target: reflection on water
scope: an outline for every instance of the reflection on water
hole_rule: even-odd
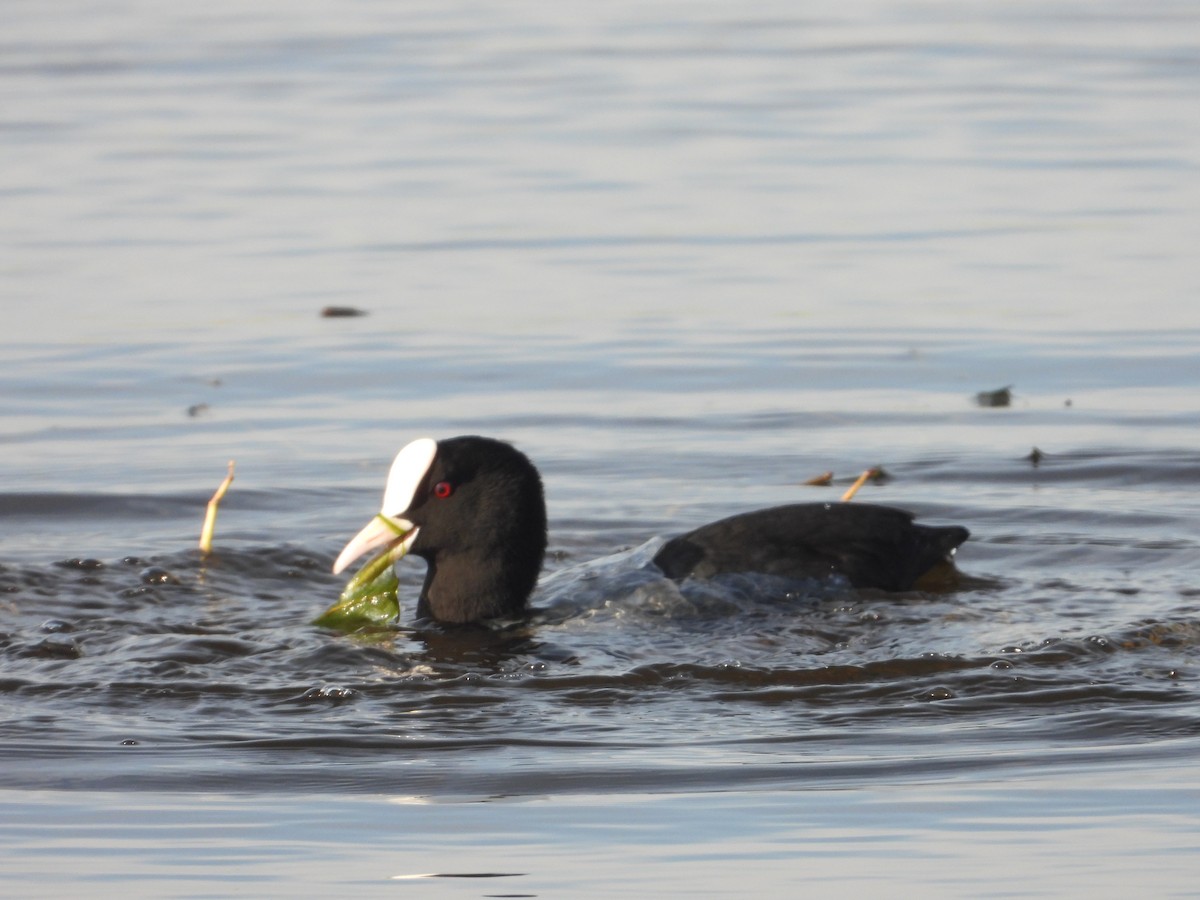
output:
[[[658,5],[260,4],[67,4],[15,7],[6,19],[0,121],[0,292],[7,312],[0,382],[0,730],[4,883],[22,896],[137,884],[156,897],[225,891],[296,895],[296,884],[370,894],[400,875],[506,875],[416,879],[423,892],[660,896],[745,893],[774,894],[901,882],[951,896],[1041,885],[1047,894],[1190,890],[1195,809],[1198,516],[1195,400],[1199,119],[1194,114],[1200,19],[1185,5],[1014,4],[995,8],[896,3],[662,7]],[[409,629],[420,564],[401,566],[405,627],[373,636],[337,636],[308,624],[341,587],[328,570],[334,552],[375,507],[389,457],[413,436],[485,433],[516,441],[544,470],[551,516],[551,555],[531,619],[488,634]],[[846,480],[881,462],[893,477],[859,495],[972,529],[958,560],[969,579],[950,590],[900,595],[814,590],[677,590],[639,568],[647,542],[744,509],[835,495]],[[209,561],[193,552],[204,505],[232,456],[239,464]],[[980,408],[977,394],[1012,384],[1009,406]],[[360,307],[365,317],[321,318],[327,306]],[[802,486],[830,470],[837,488]]]

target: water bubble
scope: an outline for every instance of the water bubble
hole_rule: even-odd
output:
[[[105,564],[101,561],[93,558],[70,558],[57,563],[58,566],[65,568],[72,568],[84,570],[93,570],[103,568]]]
[[[312,687],[303,692],[299,699],[302,702],[310,702],[332,700],[337,704],[351,699],[354,695],[354,690],[337,686],[326,685],[319,687]]]
[[[1085,643],[1093,647],[1106,651],[1114,651],[1116,648],[1110,639],[1102,635],[1094,635],[1085,639]]]
[[[145,584],[181,584],[180,579],[164,568],[157,566],[150,566],[139,571],[139,579]]]
[[[944,687],[937,687],[922,693],[917,699],[928,702],[955,699],[955,693]]]

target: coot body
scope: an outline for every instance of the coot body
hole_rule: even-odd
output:
[[[811,503],[780,506],[736,515],[706,525],[666,542],[653,561],[671,579],[707,578],[726,573],[753,572],[800,579],[841,576],[857,588],[875,588],[890,591],[910,590],[926,572],[945,561],[970,534],[961,526],[927,526],[915,523],[910,512],[885,506],[851,503]]]
[[[468,623],[521,614],[536,584],[547,544],[545,502],[540,474],[527,457],[507,443],[476,435],[439,440],[419,438],[398,453],[388,478],[382,511],[345,546],[334,565],[335,574],[368,551],[386,547],[394,561],[409,552],[426,560],[427,568],[416,616],[448,623]],[[706,578],[725,573],[756,573],[805,579],[841,576],[855,587],[907,591],[930,569],[947,560],[970,533],[960,526],[928,526],[915,523],[910,513],[889,507],[854,503],[807,503],[763,509],[714,522],[667,541],[653,561],[671,579]]]

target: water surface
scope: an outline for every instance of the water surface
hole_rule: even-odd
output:
[[[897,884],[934,896],[1188,895],[1196,849],[1200,536],[1195,238],[1200,232],[1197,15],[1185,4],[1011,4],[1000,10],[902,3],[775,5],[740,13],[716,4],[652,6],[272,5],[16,7],[2,42],[0,289],[9,323],[0,370],[0,771],[5,883],[20,895],[279,896],[320,889],[343,896],[418,891],[424,896],[698,896],[886,893]],[[376,509],[390,456],[413,436],[483,433],[515,441],[543,469],[551,518],[551,550],[532,618],[486,636],[410,629],[421,565],[402,564],[403,627],[374,637],[336,635],[308,624],[341,588],[328,569],[338,549]],[[754,582],[680,592],[638,569],[657,539],[741,509],[800,500],[834,501],[859,471],[879,463],[891,477],[859,495],[973,531],[957,560],[966,580],[934,593],[778,592]],[[239,468],[209,559],[195,551],[203,507],[232,458]],[[976,392],[1013,385],[1010,407],[980,408]],[[359,306],[366,317],[322,319],[325,305]],[[801,484],[831,470],[832,488]]]

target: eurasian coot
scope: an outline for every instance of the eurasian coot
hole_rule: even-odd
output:
[[[547,520],[541,477],[529,458],[505,442],[478,436],[463,436],[444,440],[418,439],[400,450],[390,471],[381,512],[346,545],[333,566],[336,574],[367,552],[389,546],[393,561],[410,552],[425,559],[427,567],[416,616],[451,623],[467,623],[521,614],[537,582],[547,543]],[[652,560],[670,579],[704,578],[725,573],[756,572],[791,578],[842,577],[854,587],[906,591],[927,571],[948,559],[970,533],[961,526],[922,526],[906,511],[878,505],[838,502],[793,504],[736,515],[701,527],[668,541]]]

